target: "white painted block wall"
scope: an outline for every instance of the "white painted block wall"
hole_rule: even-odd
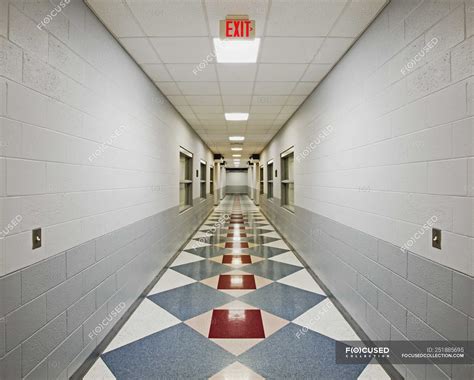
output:
[[[89,240],[174,206],[178,205],[179,144],[194,153],[194,170],[198,168],[200,159],[213,163],[213,156],[206,146],[104,27],[81,1],[72,0],[47,26],[40,29],[36,26],[55,7],[48,1],[14,1],[0,0],[0,142],[0,226],[6,226],[19,214],[23,220],[0,243],[0,275],[17,270]],[[31,229],[43,227],[43,247],[33,251],[31,247]],[[89,159],[102,143],[109,142],[97,158]],[[199,197],[198,179],[194,175],[193,198]],[[119,137],[111,138],[121,125],[123,129]]]
[[[330,125],[333,130],[327,138],[321,139],[305,158],[295,160],[295,201],[297,205],[402,247],[433,214],[438,220],[435,226],[443,230],[443,247],[441,251],[431,247],[431,233],[425,233],[411,249],[415,253],[470,275],[474,275],[474,130],[474,1],[392,0],[369,28],[261,154],[261,163],[274,159],[274,167],[280,173],[280,153],[295,145],[295,158],[313,141],[318,141],[318,134]],[[411,71],[402,73],[402,68],[434,37],[438,42]],[[273,188],[275,197],[280,198],[280,185],[278,177]]]
[[[239,171],[227,170],[226,175],[226,186],[235,186],[246,187],[248,184],[248,175],[247,171]]]

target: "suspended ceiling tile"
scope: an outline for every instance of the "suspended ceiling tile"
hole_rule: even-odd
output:
[[[150,38],[150,41],[158,53],[163,63],[191,63],[195,64],[200,62],[213,52],[210,41],[207,37],[170,37],[166,38],[160,37]]]
[[[259,64],[257,76],[257,81],[299,81],[305,70],[308,65],[304,64]]]
[[[316,38],[306,37],[294,38],[272,37],[266,37],[262,45],[262,49],[260,58],[260,62],[265,63],[307,63],[311,62],[324,40],[324,38]],[[285,54],[280,53],[285,50]]]
[[[147,37],[134,37],[130,38],[120,38],[119,40],[127,51],[132,55],[138,64],[149,63],[155,63],[160,62],[160,60],[149,40]]]

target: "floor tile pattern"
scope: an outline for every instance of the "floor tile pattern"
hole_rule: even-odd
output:
[[[359,339],[353,330],[299,260],[253,203],[247,196],[227,196],[199,229],[105,350],[86,376],[86,380],[99,379],[265,379],[354,379],[367,380],[377,373],[377,380],[390,379],[378,364],[335,365],[335,340]]]

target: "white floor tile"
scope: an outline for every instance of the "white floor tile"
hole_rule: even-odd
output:
[[[199,240],[192,240],[188,242],[188,243],[184,249],[187,250],[195,248],[203,247],[208,246],[212,245],[211,244],[198,241]]]
[[[274,256],[268,260],[270,260],[275,261],[292,265],[297,266],[303,267],[303,266],[296,256],[291,252],[287,252],[276,256]]]
[[[145,298],[129,319],[111,342],[104,352],[108,352],[125,345],[172,326],[180,323],[181,321],[153,302]]]
[[[175,271],[169,268],[163,275],[160,279],[155,285],[148,295],[152,295],[158,293],[173,289],[190,284],[196,282],[196,280]]]
[[[294,323],[336,340],[343,341],[360,340],[356,334],[344,318],[329,299],[324,300],[294,320],[293,323]],[[304,339],[304,334],[301,334],[300,339]]]
[[[273,227],[270,225],[265,225],[261,226],[256,227],[263,230],[271,231],[275,231]]]
[[[285,244],[283,240],[279,240],[277,241],[276,241],[264,244],[262,245],[266,246],[278,248],[289,250],[291,249]]]
[[[203,260],[205,259],[201,257],[188,252],[182,251],[172,264],[171,267],[194,262]]]
[[[205,238],[210,236],[209,234],[204,231],[198,231],[193,237],[193,239]]]
[[[369,364],[363,371],[359,376],[357,380],[390,380],[390,376],[386,373],[382,366],[379,364],[374,360],[373,359],[374,364]]]
[[[83,380],[116,380],[116,378],[101,358],[98,358],[97,360],[87,373],[83,378]]]
[[[268,237],[281,239],[281,237],[278,233],[273,231],[274,232],[270,232],[262,234],[259,236],[264,236]]]
[[[305,290],[323,295],[327,295],[325,293],[315,281],[306,269],[294,273],[277,281],[277,282],[288,285],[293,286]]]

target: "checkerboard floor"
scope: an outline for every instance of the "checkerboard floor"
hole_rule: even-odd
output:
[[[335,365],[335,341],[360,340],[355,333],[298,259],[248,197],[244,196],[227,196],[209,217],[118,333],[87,374],[84,379],[285,379],[390,379],[379,364]]]

